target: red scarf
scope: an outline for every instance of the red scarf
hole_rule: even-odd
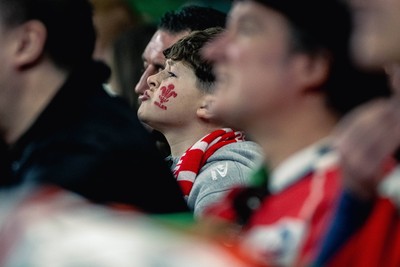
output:
[[[182,155],[173,171],[174,174],[186,198],[189,195],[199,171],[203,166],[207,160],[215,151],[224,146],[231,143],[240,142],[244,141],[244,136],[242,132],[233,130],[229,128],[224,128],[215,131],[207,135],[193,145]]]

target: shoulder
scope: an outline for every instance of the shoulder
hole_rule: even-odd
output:
[[[249,141],[245,141],[243,142],[232,143],[222,147],[216,151],[208,159],[205,164],[201,169],[196,179],[196,183],[201,183],[200,181],[207,183],[212,182],[216,184],[220,182],[225,183],[229,181],[235,181],[246,182],[249,178],[250,174],[254,170],[262,163],[263,155],[260,148],[256,143]],[[205,177],[205,181],[201,179]]]
[[[105,148],[117,147],[127,149],[133,145],[137,148],[149,146],[155,146],[153,138],[149,132],[142,124],[138,118],[136,112],[130,107],[128,103],[119,97],[113,97],[108,95],[103,89],[92,98],[88,99],[88,102],[83,110],[81,115],[75,123],[75,127],[72,132],[78,138],[82,141],[83,139],[88,138],[93,142],[98,140],[97,144],[101,145]]]
[[[236,162],[237,164],[244,165],[249,167],[253,167],[261,163],[263,159],[263,153],[261,147],[256,143],[252,141],[245,141],[239,142],[229,144],[222,147],[215,152],[207,161],[207,163],[213,163],[218,162],[223,160],[228,161]]]

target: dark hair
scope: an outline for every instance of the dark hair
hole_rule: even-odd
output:
[[[66,69],[70,69],[76,66],[89,61],[92,57],[96,39],[94,26],[92,19],[93,12],[91,4],[86,0],[0,0],[0,21],[7,27],[15,27],[30,20],[37,20],[43,23],[47,30],[47,38],[44,51],[54,62],[58,66]]]
[[[187,5],[178,10],[166,12],[161,18],[158,25],[158,28],[172,33],[179,33],[185,31],[203,30],[208,28],[215,27],[225,27],[226,17],[226,13],[220,11],[213,8],[194,5]]]
[[[202,56],[201,51],[205,44],[210,41],[223,31],[223,28],[219,27],[213,27],[202,31],[194,31],[188,35],[184,37],[178,41],[169,48],[163,51],[164,54],[167,59],[171,59],[175,61],[180,61],[188,66],[193,69],[198,81],[197,82],[198,87],[207,92],[211,92],[216,78],[213,72],[213,67],[212,62],[206,59]]]
[[[378,96],[390,96],[390,91],[386,75],[382,72],[371,72],[367,73],[359,69],[352,60],[350,50],[350,39],[352,31],[352,26],[351,13],[348,6],[341,0],[303,0],[299,1],[287,0],[253,0],[282,14],[288,20],[291,43],[290,49],[292,53],[301,53],[309,55],[311,57],[324,57],[330,59],[330,73],[327,80],[318,89],[325,93],[328,107],[341,116],[360,104]],[[248,0],[234,0],[239,2]],[[357,92],[354,90],[361,90]]]

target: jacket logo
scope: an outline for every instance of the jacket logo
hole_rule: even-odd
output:
[[[224,177],[227,175],[228,167],[228,165],[226,161],[225,164],[221,164],[217,165],[215,169],[211,171],[212,180],[217,180],[217,176],[216,173],[220,174],[219,175],[219,176]]]

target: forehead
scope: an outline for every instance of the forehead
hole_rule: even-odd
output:
[[[188,65],[190,64],[185,64],[185,62],[183,61],[176,61],[171,59],[167,59],[166,62],[166,70],[174,70],[174,72],[180,72],[178,73],[180,77],[183,73],[185,75],[190,74],[188,73],[194,74],[194,72],[193,68]]]
[[[144,52],[157,54],[163,57],[163,56],[162,52],[166,49],[168,48],[181,38],[189,33],[187,32],[183,32],[175,34],[170,33],[162,30],[157,30],[156,32],[151,39],[147,46]]]
[[[239,1],[235,2],[233,6],[228,15],[227,24],[228,28],[233,26],[237,27],[245,25],[246,26],[252,26],[260,31],[268,32],[278,30],[287,32],[289,24],[288,20],[280,13],[266,6],[261,4],[254,1],[246,1]]]
[[[253,16],[262,18],[266,11],[266,7],[255,2],[251,1],[243,0],[245,1],[235,1],[228,15],[227,19],[230,20],[235,19],[235,18],[248,15],[250,12],[252,16]]]
[[[282,51],[286,50],[291,43],[291,33],[289,21],[280,13],[254,1],[236,1],[228,15],[227,26],[227,34],[230,38],[229,44],[233,45],[236,44],[242,48],[247,47],[249,51],[253,51],[253,53],[259,53],[272,54],[277,52],[277,50]]]

